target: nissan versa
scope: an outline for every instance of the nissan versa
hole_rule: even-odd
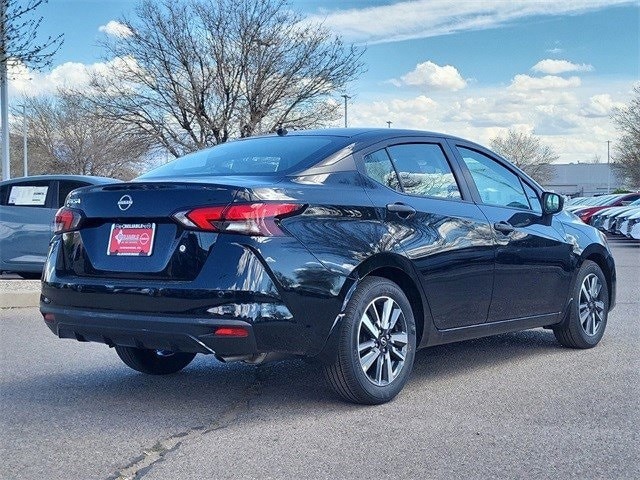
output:
[[[450,136],[419,131],[342,129],[288,132],[230,142],[185,156],[126,183],[87,187],[73,191],[56,215],[56,229],[44,271],[40,309],[49,328],[60,337],[111,345],[127,366],[147,374],[169,374],[181,370],[199,353],[215,355],[219,360],[255,363],[288,356],[311,357],[322,363],[329,385],[347,401],[371,404],[386,402],[399,393],[409,377],[417,348],[537,327],[551,328],[561,345],[577,348],[593,348],[602,338],[615,297],[616,273],[612,255],[602,234],[564,210],[561,196],[543,191],[535,181],[501,157],[474,143]]]

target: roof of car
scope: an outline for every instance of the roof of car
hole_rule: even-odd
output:
[[[417,130],[405,129],[375,128],[329,128],[325,129],[295,130],[288,130],[286,135],[307,135],[330,136],[335,136],[348,138],[359,137],[376,137],[387,138],[397,136],[432,136],[456,139],[463,139],[454,136],[437,132]]]
[[[36,175],[25,177],[17,177],[7,180],[1,182],[2,185],[29,180],[67,180],[84,181],[90,183],[96,184],[115,183],[121,181],[113,178],[95,176],[79,175]]]

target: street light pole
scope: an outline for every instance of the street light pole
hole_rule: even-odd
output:
[[[28,177],[28,156],[27,133],[28,126],[27,121],[28,123],[26,112],[26,104],[22,104],[23,112],[23,163],[24,177]]]
[[[346,94],[341,95],[344,99],[344,127],[347,128],[348,126],[348,117],[347,115],[348,111],[347,102],[351,97]]]
[[[607,192],[609,195],[610,191],[611,177],[610,156],[610,145],[611,141],[607,140],[607,155],[608,175]]]
[[[393,122],[391,121],[387,121],[388,128],[391,128],[391,126]]]

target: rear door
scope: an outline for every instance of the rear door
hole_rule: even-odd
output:
[[[537,188],[519,175],[517,171],[485,150],[472,145],[452,141],[452,146],[455,150],[463,167],[466,167],[468,176],[479,206],[491,225],[496,245],[496,259],[495,280],[488,320],[494,322],[535,316],[548,315],[552,320],[563,308],[568,296],[571,274],[572,245],[565,240],[562,228],[552,216],[543,216]]]
[[[469,191],[456,179],[457,165],[451,163],[446,144],[438,138],[420,138],[400,140],[386,144],[386,148],[374,148],[364,152],[363,162],[366,175],[384,185],[368,191],[375,205],[385,212],[385,219],[400,246],[416,267],[427,298],[434,323],[438,329],[447,329],[486,322],[492,291],[494,262],[493,237],[488,222],[478,207],[471,201]]]
[[[44,263],[47,253],[49,241],[52,236],[53,220],[56,209],[56,185],[54,180],[32,179],[25,180],[9,184],[3,193],[0,223],[0,247],[3,269],[21,271],[37,271]]]

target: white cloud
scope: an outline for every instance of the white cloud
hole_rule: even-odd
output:
[[[519,74],[514,77],[508,88],[509,90],[518,91],[543,90],[556,89],[563,89],[577,87],[581,86],[581,81],[579,77],[571,77],[566,79],[562,77],[549,75],[542,77],[534,77],[524,74]]]
[[[547,49],[546,52],[551,54],[556,55],[563,53],[564,51],[562,48],[558,47],[553,47],[555,48]]]
[[[532,67],[532,70],[541,73],[555,75],[570,72],[587,72],[593,70],[593,66],[589,64],[577,64],[566,60],[545,59],[540,61]]]
[[[99,26],[99,31],[111,36],[118,37],[122,38],[131,36],[133,33],[129,27],[115,20],[110,20],[107,24]]]
[[[393,127],[435,131],[459,136],[488,146],[491,138],[505,133],[509,129],[535,134],[559,153],[559,163],[592,161],[594,154],[606,154],[606,141],[617,138],[616,130],[610,118],[611,109],[628,101],[633,82],[592,79],[588,84],[581,84],[579,80],[566,79],[559,77],[545,78],[533,78],[523,74],[515,83],[518,88],[499,86],[485,87],[470,83],[463,93],[440,90],[431,92],[429,98],[423,95],[406,98],[389,97],[369,102],[359,101],[350,105],[350,126],[363,126],[386,127],[386,121],[393,121]],[[396,91],[396,96],[404,95],[406,91]]]
[[[564,0],[560,2],[550,2],[546,0],[511,0],[507,2],[503,0],[461,0],[454,2],[447,0],[414,0],[400,2],[389,5],[377,6],[358,9],[348,9],[325,12],[309,17],[310,21],[323,23],[351,41],[367,43],[379,43],[437,36],[463,31],[486,29],[506,24],[525,17],[576,14],[624,4],[634,4],[636,0]]]
[[[620,102],[614,102],[610,94],[599,94],[590,97],[587,103],[584,104],[581,110],[581,114],[587,117],[609,117],[612,113],[614,108],[619,108],[624,106],[624,103]]]
[[[33,71],[20,62],[10,62],[9,67],[9,87],[11,95],[16,95],[36,96],[54,93],[59,89],[85,90],[89,88],[91,78],[94,74],[101,75],[111,75],[114,69],[120,70],[124,69],[129,70],[137,68],[135,60],[131,57],[117,57],[107,62],[99,62],[92,64],[86,64],[75,62],[67,62],[57,66],[47,73]]]
[[[405,85],[410,86],[425,87],[428,89],[438,89],[454,91],[460,90],[466,86],[466,82],[462,77],[456,68],[450,65],[440,66],[430,61],[426,61],[417,65],[415,69],[402,76],[400,80],[395,79],[391,81],[394,85],[399,86]]]

